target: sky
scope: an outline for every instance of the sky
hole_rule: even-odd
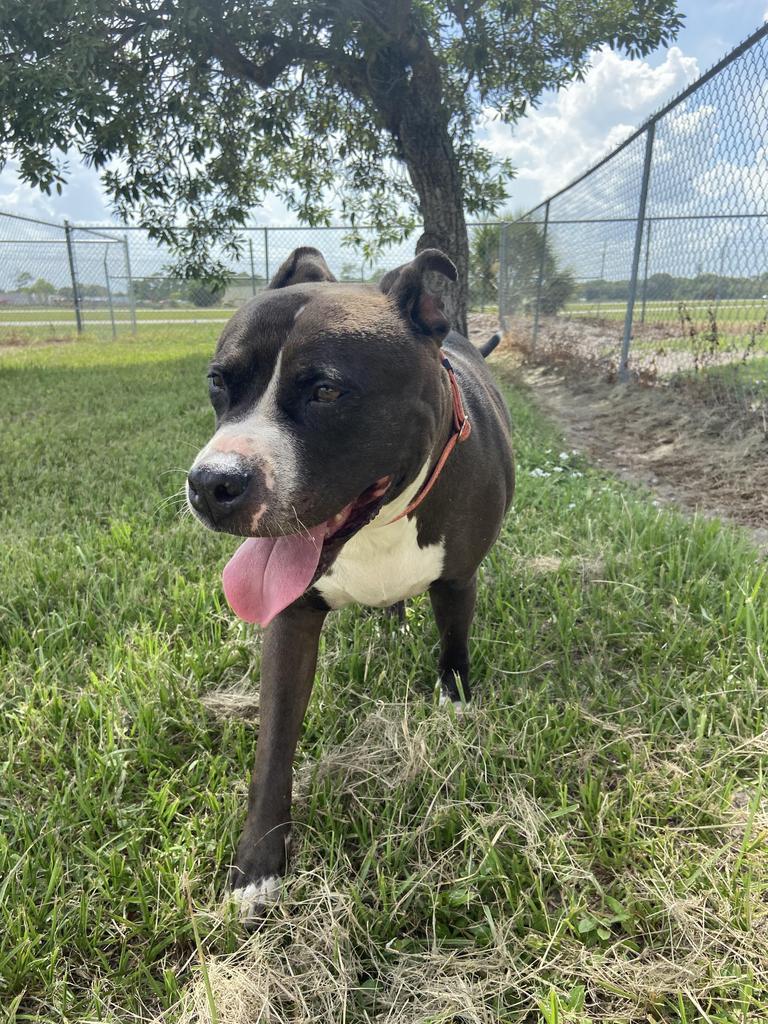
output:
[[[687,20],[673,47],[657,51],[644,60],[632,60],[606,49],[595,53],[586,79],[558,93],[545,95],[540,105],[513,127],[488,122],[478,128],[478,139],[499,156],[511,158],[518,174],[510,186],[509,209],[528,209],[571,180],[625,138],[639,124],[768,19],[768,0],[683,0],[679,5]],[[113,220],[96,172],[73,161],[69,180],[62,196],[47,196],[20,182],[11,163],[0,174],[0,210],[59,222],[65,217],[76,223],[106,223]],[[269,197],[261,208],[253,212],[253,224],[264,226],[297,223],[277,198]]]

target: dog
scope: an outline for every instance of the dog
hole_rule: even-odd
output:
[[[286,869],[291,822],[292,764],[315,673],[320,630],[328,612],[353,603],[386,608],[428,590],[440,635],[439,674],[442,701],[461,707],[470,697],[468,638],[475,605],[477,568],[497,537],[513,496],[514,476],[508,409],[483,361],[499,341],[496,335],[480,350],[451,330],[439,302],[425,286],[427,271],[457,280],[455,265],[438,249],[423,250],[413,261],[386,274],[378,286],[337,282],[318,249],[303,246],[290,254],[266,289],[236,312],[223,330],[207,377],[216,418],[215,432],[187,473],[187,501],[205,527],[247,538],[223,570],[224,593],[240,618],[264,625],[259,731],[246,820],[229,877],[228,892],[246,926],[259,919],[266,905],[277,899]]]

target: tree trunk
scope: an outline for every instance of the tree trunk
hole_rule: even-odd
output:
[[[439,249],[452,259],[458,269],[458,281],[454,284],[440,275],[432,275],[431,288],[442,299],[450,324],[462,334],[467,335],[467,316],[469,253],[467,231],[463,207],[463,193],[459,168],[448,129],[448,118],[441,101],[439,69],[431,67],[435,59],[431,51],[425,60],[414,65],[407,100],[402,109],[399,126],[399,140],[408,173],[418,197],[424,230],[417,243],[417,252],[430,247]]]
[[[396,51],[381,51],[373,62],[375,69],[367,81],[371,96],[395,142],[417,195],[424,228],[416,247],[417,252],[432,247],[439,249],[452,259],[458,269],[458,280],[454,285],[441,275],[431,274],[430,289],[440,297],[451,325],[462,334],[467,335],[467,318],[469,251],[463,204],[463,192],[460,169],[449,130],[449,116],[442,99],[441,68],[425,37],[416,30],[399,39]]]
[[[431,274],[430,290],[439,294],[451,325],[462,334],[467,335],[467,319],[469,252],[467,230],[463,207],[463,195],[458,168],[446,127],[428,118],[421,120],[410,111],[401,123],[401,142],[406,166],[418,197],[424,228],[416,247],[417,253],[427,247],[440,249],[454,261],[458,271],[458,280],[454,285],[441,275]]]

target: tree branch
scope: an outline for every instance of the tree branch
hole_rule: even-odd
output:
[[[252,82],[262,89],[267,89],[274,85],[280,75],[290,67],[304,61],[323,63],[333,68],[345,85],[358,95],[366,80],[365,62],[336,50],[330,50],[312,41],[293,36],[281,39],[272,33],[265,34],[258,39],[259,46],[273,47],[271,54],[262,63],[257,63],[244,54],[220,21],[215,29],[210,46],[210,55],[218,60],[227,74]]]

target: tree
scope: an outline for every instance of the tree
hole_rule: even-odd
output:
[[[225,286],[221,283],[190,280],[185,283],[182,293],[183,298],[189,301],[198,308],[207,308],[220,304],[225,292]]]
[[[469,288],[469,301],[472,306],[484,306],[487,302],[496,303],[498,296],[498,286],[500,229],[498,223],[484,223],[474,229],[470,241]]]
[[[411,218],[419,215],[425,228],[416,248],[435,246],[448,253],[459,266],[459,284],[444,295],[453,324],[464,327],[468,266],[465,214],[492,214],[505,197],[504,177],[511,169],[475,141],[475,127],[483,116],[514,123],[546,89],[559,88],[584,74],[592,49],[605,43],[639,56],[674,38],[682,22],[673,0],[411,0],[93,0],[86,4],[56,0],[0,0],[0,159],[17,158],[22,179],[48,190],[66,183],[67,165],[56,153],[78,153],[99,170],[118,215],[135,217],[154,237],[173,247],[181,277],[224,278],[224,263],[211,255],[214,245],[230,256],[242,247],[236,234],[267,189],[276,191],[305,223],[329,223],[335,196],[342,219],[354,223],[370,219],[386,239],[402,237]]]
[[[92,283],[84,282],[78,284],[78,292],[82,298],[106,298],[109,294],[108,290],[105,286],[98,283]]]
[[[573,296],[576,290],[576,283],[573,275],[569,270],[561,271],[554,270],[549,276],[543,278],[540,300],[540,312],[545,315],[554,315],[566,306]]]
[[[17,277],[17,291],[27,294],[40,305],[48,305],[51,297],[56,294],[56,287],[50,282],[44,278],[40,278],[33,280],[32,275],[26,272],[20,272]]]
[[[528,314],[539,301],[540,311],[546,315],[554,315],[568,303],[576,291],[576,282],[571,272],[560,268],[550,240],[545,238],[540,226],[534,222],[517,220],[513,217],[509,221],[507,228],[506,277],[506,312]],[[500,270],[500,224],[487,222],[473,231],[470,252],[470,297],[475,301],[498,300],[498,278]]]
[[[172,298],[172,293],[179,288],[179,282],[171,277],[159,275],[132,278],[132,286],[134,298],[138,303],[155,304],[166,302]]]
[[[348,282],[359,282],[364,280],[364,268],[359,263],[351,262],[346,262],[342,265],[338,280]]]

